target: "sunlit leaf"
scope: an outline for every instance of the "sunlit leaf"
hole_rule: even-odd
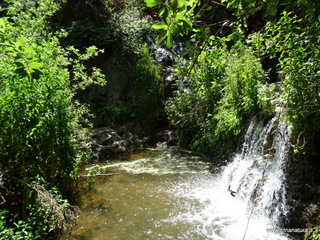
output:
[[[156,41],[156,44],[159,44],[163,42],[167,35],[167,31],[163,31],[158,37]]]
[[[187,25],[187,28],[192,29],[192,21],[186,17],[185,12],[179,12],[176,16],[176,20],[184,21]]]
[[[0,31],[3,32],[5,31],[6,27],[5,23],[3,18],[0,18]]]
[[[28,54],[34,52],[34,51],[33,47],[29,46],[27,47],[25,47],[23,53],[27,55]]]
[[[159,12],[159,16],[162,16],[164,13],[166,9],[167,8],[162,8]]]
[[[161,0],[145,0],[146,6],[149,7],[153,7],[158,6],[161,2]]]
[[[185,11],[181,11],[183,12],[178,12],[175,17],[177,21],[178,20],[185,20],[186,18],[185,12],[186,13]]]
[[[31,69],[35,69],[40,70],[43,66],[43,64],[39,62],[33,62],[29,64],[29,66]]]
[[[167,35],[166,46],[169,48],[171,48],[173,44],[173,38],[172,33],[168,32]]]
[[[178,4],[179,8],[186,8],[187,6],[187,1],[185,0],[178,0]]]
[[[188,6],[192,6],[196,0],[189,0],[187,4]]]
[[[15,42],[15,47],[18,49],[22,50],[23,46],[27,45],[26,44],[26,39],[23,37],[19,37],[16,43]]]
[[[153,23],[152,28],[160,30],[159,29],[167,30],[168,29],[168,25],[161,23],[157,23],[159,24],[154,24]]]

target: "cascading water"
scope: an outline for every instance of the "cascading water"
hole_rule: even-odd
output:
[[[157,239],[228,240],[270,240],[286,240],[291,239],[284,233],[277,231],[281,225],[281,219],[285,217],[288,211],[285,202],[286,193],[284,172],[285,162],[289,149],[290,132],[284,121],[280,120],[282,116],[277,116],[266,123],[258,118],[254,118],[251,122],[246,133],[241,153],[238,154],[222,169],[202,157],[169,150],[155,153],[151,156],[142,156],[138,159],[123,161],[113,161],[101,166],[107,173],[111,172],[115,175],[97,178],[94,188],[81,196],[80,205],[82,212],[78,225],[73,234],[65,239],[101,240],[106,239]]]
[[[252,224],[264,225],[266,228],[263,232],[267,235],[260,239],[270,239],[266,230],[270,232],[279,230],[281,224],[281,220],[285,218],[289,210],[286,204],[286,193],[284,169],[290,146],[289,144],[291,135],[290,130],[286,124],[281,118],[281,115],[277,115],[264,126],[263,119],[254,118],[251,122],[246,133],[241,154],[237,154],[231,163],[227,165],[222,173],[221,184],[230,186],[231,190],[237,192],[236,194],[239,201],[243,202],[246,210],[247,219],[247,225]],[[286,237],[273,236],[273,239],[286,239]],[[261,231],[258,235],[263,235]],[[252,229],[256,228],[253,225]],[[248,234],[245,231],[244,235]]]

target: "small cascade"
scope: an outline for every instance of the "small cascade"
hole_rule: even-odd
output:
[[[176,89],[176,82],[178,78],[178,76],[174,74],[173,66],[177,63],[182,56],[186,49],[184,44],[181,41],[180,43],[176,43],[171,47],[173,48],[169,49],[164,46],[152,43],[150,46],[150,51],[154,54],[154,58],[155,62],[156,62],[162,66],[164,75],[165,85],[165,95],[166,97],[171,96]]]
[[[121,159],[104,163],[100,168],[101,174],[96,180],[93,191],[85,191],[80,201],[82,213],[77,227],[69,240],[83,239],[88,240],[113,239],[195,239],[218,240],[291,240],[281,223],[286,217],[289,210],[286,204],[286,181],[284,172],[287,158],[289,154],[291,132],[280,113],[277,116],[268,121],[260,117],[253,118],[247,130],[241,152],[237,155],[223,168],[218,167],[212,162],[200,156],[170,150],[139,154],[127,160]]]
[[[226,188],[230,189],[237,199],[245,204],[248,217],[248,225],[251,218],[260,219],[267,219],[267,228],[272,229],[277,228],[281,226],[281,220],[288,214],[288,208],[286,205],[286,192],[284,168],[290,147],[289,142],[291,133],[289,128],[282,118],[281,114],[279,114],[266,123],[258,117],[253,118],[247,130],[244,141],[241,153],[236,155],[231,163],[227,165],[222,173],[222,181]]]

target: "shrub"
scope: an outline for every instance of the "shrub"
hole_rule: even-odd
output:
[[[131,108],[127,107],[123,107],[111,106],[107,105],[102,107],[97,110],[97,115],[98,117],[102,122],[108,126],[118,126],[118,127],[127,123],[134,120],[136,116],[136,115]]]
[[[162,114],[163,104],[162,104],[164,85],[160,68],[154,61],[146,45],[142,45],[141,49],[137,55],[137,61],[133,68],[133,72],[131,78],[133,82],[133,87],[134,95],[132,100],[134,112],[135,112],[138,119],[142,124],[146,124],[146,126],[152,127],[156,127],[160,122],[162,118]]]
[[[317,34],[320,28],[318,21],[311,25],[301,28],[305,24],[291,13],[284,12],[278,22],[269,23],[266,27],[265,39],[266,51],[273,56],[279,55],[278,71],[282,79],[283,95],[284,103],[286,107],[289,119],[292,124],[294,139],[295,143],[298,147],[295,152],[298,152],[303,149],[309,156],[316,157],[319,147],[319,131],[320,115],[319,111],[320,95],[319,96],[320,51]],[[303,142],[307,143],[304,146]]]
[[[235,141],[249,117],[257,113],[262,107],[262,102],[261,89],[264,83],[265,75],[259,60],[251,49],[239,43],[230,50],[222,44],[214,44],[202,50],[201,54],[197,58],[195,64],[190,64],[191,68],[188,80],[184,79],[182,70],[178,71],[182,78],[179,88],[178,96],[170,99],[166,105],[167,112],[171,120],[172,124],[176,126],[182,147],[186,147],[199,152],[212,152],[221,148],[219,142],[226,139],[232,145],[236,145]]]
[[[55,1],[21,1],[15,0],[10,2],[11,7],[7,10],[10,18],[0,18],[0,53],[0,89],[0,173],[3,180],[2,188],[6,190],[6,194],[1,195],[4,201],[2,207],[9,210],[10,214],[4,212],[2,216],[7,216],[6,223],[1,222],[1,234],[9,234],[14,239],[30,239],[36,239],[58,228],[45,220],[49,213],[38,202],[33,184],[44,186],[49,189],[58,187],[59,191],[51,195],[52,199],[62,193],[61,198],[66,198],[73,188],[81,162],[89,149],[85,147],[88,139],[81,125],[85,123],[83,116],[87,112],[84,107],[73,101],[73,97],[79,88],[84,88],[102,76],[98,70],[94,68],[90,76],[85,74],[86,70],[82,63],[92,56],[96,56],[98,52],[95,47],[90,47],[83,55],[73,48],[68,51],[60,47],[57,36],[47,31],[46,19],[58,8],[59,4]],[[75,79],[71,85],[70,69]],[[70,59],[70,55],[77,56],[75,60]]]

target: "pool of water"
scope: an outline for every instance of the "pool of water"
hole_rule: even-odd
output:
[[[134,239],[138,240],[157,239],[212,239],[216,240],[223,239],[229,240],[242,239],[289,239],[289,237],[267,231],[270,223],[266,218],[256,214],[254,207],[248,208],[244,202],[236,196],[232,196],[228,190],[228,184],[222,176],[223,168],[217,168],[213,163],[202,157],[175,151],[148,151],[143,153],[132,154],[100,164],[100,172],[114,174],[106,176],[102,175],[95,178],[95,183],[90,190],[84,187],[79,199],[79,204],[82,213],[79,218],[78,224],[70,235],[63,236],[62,240],[94,240],[117,239],[125,240]]]

